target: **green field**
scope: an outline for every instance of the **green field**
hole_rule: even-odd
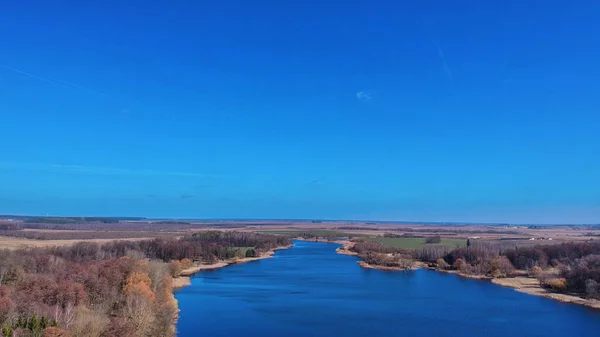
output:
[[[425,238],[397,238],[377,237],[373,237],[368,240],[380,243],[385,246],[397,248],[408,249],[416,249],[425,247],[430,246],[441,245],[456,248],[458,244],[460,247],[464,247],[466,244],[466,240],[442,239],[441,244],[425,244]]]
[[[241,252],[241,255],[245,256],[247,250],[252,249],[254,249],[254,247],[234,247],[233,249]]]

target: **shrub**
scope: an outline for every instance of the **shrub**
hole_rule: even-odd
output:
[[[450,267],[450,266],[444,259],[440,258],[436,260],[437,266],[437,268],[440,269],[449,269]]]
[[[434,236],[426,237],[425,239],[425,243],[428,244],[437,244],[441,243],[441,236],[437,235],[438,236]]]
[[[457,259],[456,259],[453,265],[453,268],[462,272],[467,272],[468,270],[467,265],[464,261],[463,259],[459,258]]]
[[[499,274],[500,277],[505,277],[510,276],[513,274],[515,269],[509,260],[504,256],[500,256],[496,261]]]
[[[565,291],[567,288],[567,280],[564,278],[554,278],[547,281],[546,285],[555,291]]]
[[[176,277],[180,276],[181,273],[183,269],[182,263],[180,261],[174,260],[169,262],[169,265],[171,276],[175,278]]]
[[[534,266],[528,270],[528,275],[531,277],[535,278],[539,278],[543,272],[542,270],[543,269],[538,266]]]
[[[193,261],[187,258],[184,258],[180,261],[183,269],[187,269],[191,267],[192,267]]]
[[[252,248],[251,248],[247,250],[246,251],[245,256],[248,258],[256,257],[257,255],[256,250]]]
[[[71,334],[67,331],[54,327],[50,327],[43,330],[43,337],[71,337]]]

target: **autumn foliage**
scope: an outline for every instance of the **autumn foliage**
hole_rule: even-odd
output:
[[[481,243],[473,247],[454,249],[443,256],[443,261],[451,265],[453,269],[468,274],[484,275],[492,277],[506,277],[514,273],[515,269],[526,270],[529,276],[537,278],[541,285],[552,291],[571,293],[590,298],[600,299],[600,241],[588,241],[586,242],[573,242],[551,245],[542,245],[531,247],[519,247],[508,249],[488,243]],[[559,270],[559,277],[549,275],[544,271],[552,267]],[[434,254],[424,254],[429,258],[435,256]],[[438,258],[437,265],[444,265]]]
[[[143,241],[117,241],[104,244],[81,242],[65,247],[29,248],[12,251],[0,249],[0,328],[3,336],[36,337],[42,336],[129,337],[170,337],[175,335],[174,323],[178,314],[177,303],[172,292],[172,277],[192,265],[194,261],[209,261],[232,257],[239,251],[238,247],[251,247],[259,251],[290,243],[288,238],[263,234],[207,231],[177,239],[169,237]]]

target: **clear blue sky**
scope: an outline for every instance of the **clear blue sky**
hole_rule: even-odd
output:
[[[541,223],[600,222],[600,4],[596,1],[274,1],[22,1],[4,2],[0,14],[0,214],[105,215],[212,218],[304,218]]]

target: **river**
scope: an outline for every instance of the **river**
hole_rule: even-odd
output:
[[[212,336],[250,336],[271,337],[342,336],[346,337],[407,336],[592,336],[600,332],[600,311],[525,294],[484,281],[468,279],[428,270],[389,272],[360,268],[356,263],[357,257],[336,254],[337,244],[296,241],[294,247],[276,252],[274,258],[198,273],[192,279],[192,284],[176,292],[181,312],[177,327],[179,337]]]

